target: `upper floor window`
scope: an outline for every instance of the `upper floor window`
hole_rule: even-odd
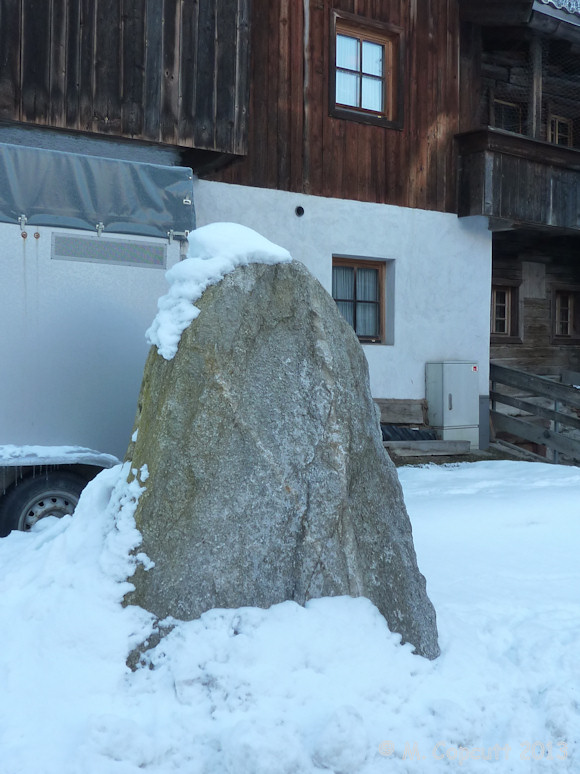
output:
[[[525,35],[522,28],[486,25],[481,32],[481,57],[478,61],[474,83],[480,87],[480,103],[473,113],[474,120],[540,141],[547,141],[559,146],[580,148],[580,134],[577,130],[580,119],[580,51],[576,43],[558,36],[530,31]]]
[[[522,113],[522,108],[518,103],[510,102],[498,99],[493,100],[494,118],[493,123],[495,127],[508,131],[521,134],[523,130]]]
[[[401,91],[400,84],[402,45],[400,28],[335,11],[333,16],[334,28],[332,37],[331,68],[331,93],[330,98],[331,114],[338,117],[397,128],[401,127]]]
[[[548,140],[555,144],[570,147],[573,145],[573,122],[571,119],[556,115],[550,115],[549,119],[548,134]]]

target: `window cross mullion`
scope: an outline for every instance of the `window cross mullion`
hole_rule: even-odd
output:
[[[363,42],[361,38],[359,38],[358,41],[359,56],[358,69],[358,78],[359,82],[358,95],[358,107],[363,107],[362,101],[363,101],[362,95],[363,83]]]

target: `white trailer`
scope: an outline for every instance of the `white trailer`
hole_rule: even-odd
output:
[[[101,469],[121,461],[129,442],[147,349],[145,332],[155,315],[157,298],[165,292],[164,271],[180,260],[182,248],[194,221],[191,170],[0,144],[0,312],[2,324],[0,347],[0,537],[15,529],[29,529],[39,518],[73,512],[82,488]]]

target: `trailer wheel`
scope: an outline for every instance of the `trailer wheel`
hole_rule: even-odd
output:
[[[0,537],[7,536],[11,530],[29,531],[40,519],[50,516],[61,517],[68,514],[72,514],[78,502],[81,493],[87,482],[81,476],[65,471],[53,471],[38,477],[25,479],[14,484],[0,500]]]

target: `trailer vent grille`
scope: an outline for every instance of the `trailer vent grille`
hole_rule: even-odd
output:
[[[127,265],[157,268],[166,268],[166,245],[146,242],[112,239],[100,237],[83,237],[52,234],[52,251],[51,255],[53,259],[94,262],[118,265]]]

